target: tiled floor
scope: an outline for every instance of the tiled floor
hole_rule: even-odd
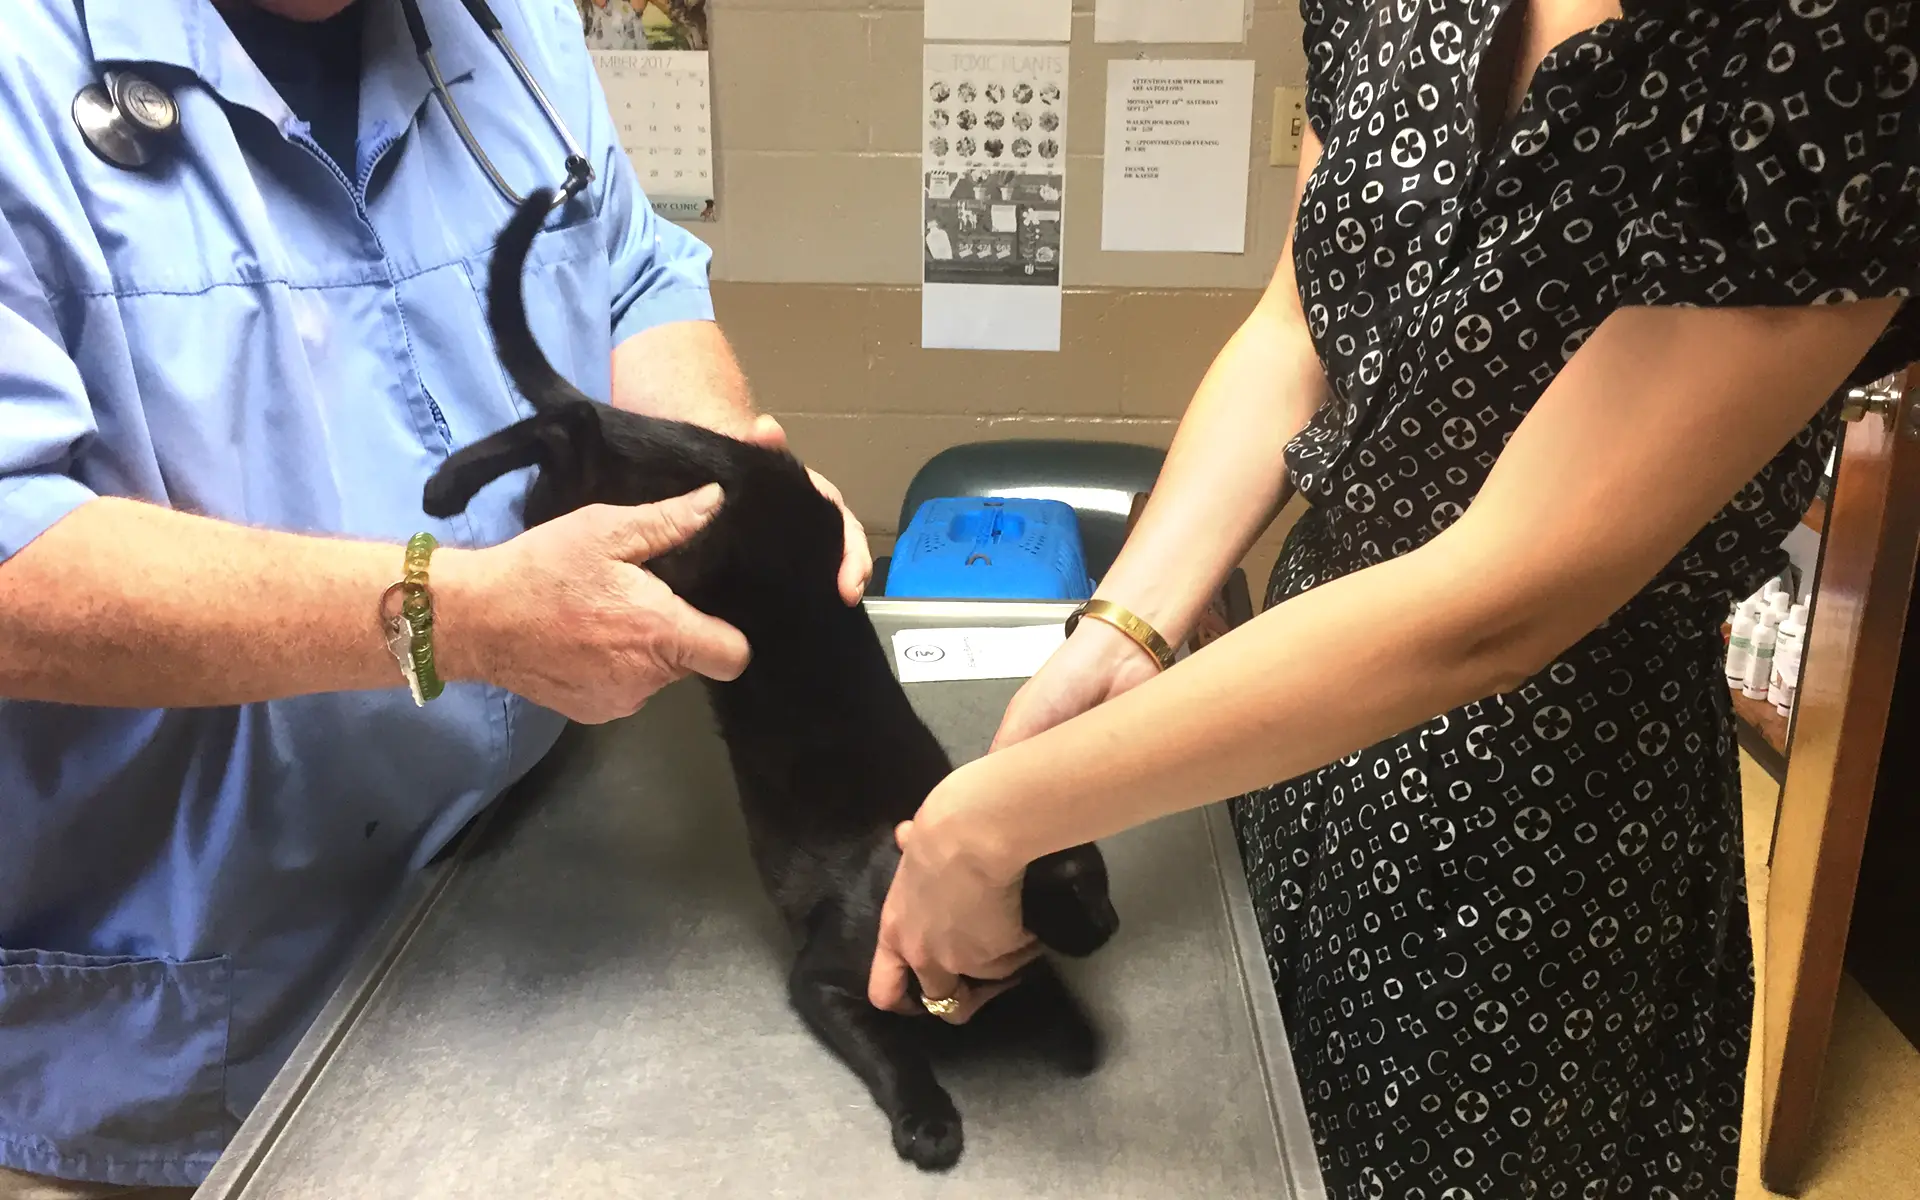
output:
[[[1910,1200],[1920,1196],[1920,1052],[1907,1042],[1851,979],[1846,979],[1838,999],[1831,1047],[1824,1075],[1813,1154],[1800,1200]],[[1778,789],[1764,771],[1742,756],[1751,904],[1757,927],[1766,897],[1766,851]],[[1749,1069],[1739,1200],[1772,1200],[1773,1196],[1758,1180],[1758,1065]],[[1760,961],[1760,988],[1766,984],[1764,957]],[[1765,955],[1762,941],[1756,954]]]

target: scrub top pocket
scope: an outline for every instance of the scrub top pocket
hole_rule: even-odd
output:
[[[40,1145],[57,1144],[70,1151],[63,1160],[41,1165],[85,1168],[74,1148],[97,1166],[141,1156],[148,1146],[187,1143],[213,1160],[236,1124],[227,1110],[224,1085],[232,970],[225,956],[180,963],[156,958],[90,956],[49,951],[0,949],[0,1138],[20,1143],[29,1162]]]
[[[592,220],[544,228],[534,239],[521,279],[527,322],[538,344],[556,371],[589,397],[605,402],[611,399],[611,361],[608,351],[609,326],[582,327],[575,323],[579,296],[608,294],[613,285],[604,231]],[[490,252],[468,262],[468,277],[483,315],[488,311],[488,291],[492,261]],[[502,383],[512,390],[498,361],[491,364]],[[514,393],[516,406],[528,416],[532,409]]]

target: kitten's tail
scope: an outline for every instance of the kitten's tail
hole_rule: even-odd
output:
[[[536,410],[551,410],[562,402],[589,400],[553,368],[529,327],[524,301],[522,279],[530,248],[552,208],[556,192],[545,188],[534,191],[524,200],[498,238],[491,262],[488,295],[488,322],[501,362],[514,385]]]

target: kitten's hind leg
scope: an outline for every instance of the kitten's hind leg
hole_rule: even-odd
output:
[[[969,1024],[983,1026],[982,1032],[1037,1049],[1070,1075],[1080,1077],[1093,1073],[1103,1059],[1104,1045],[1095,1025],[1049,959],[1041,956],[1022,971],[1020,983],[986,1004]]]
[[[891,1124],[894,1147],[901,1157],[928,1171],[952,1167],[964,1148],[961,1118],[951,1098],[937,1080],[924,1050],[914,1042],[907,1018],[874,1008],[866,997],[864,976],[848,969],[847,945],[817,925],[794,965],[789,984],[791,1003],[815,1034],[860,1077]]]

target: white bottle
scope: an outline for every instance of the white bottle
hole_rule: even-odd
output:
[[[1781,593],[1784,586],[1781,579],[1777,576],[1767,581],[1760,593],[1763,603],[1770,604],[1774,596]]]
[[[1737,686],[1743,683],[1751,660],[1752,636],[1756,627],[1760,605],[1752,598],[1748,598],[1736,612],[1732,620],[1725,670],[1726,677],[1731,685]]]
[[[1804,650],[1805,626],[1790,614],[1789,619],[1778,628],[1767,699],[1779,712],[1787,713],[1790,709]]]
[[[1769,602],[1769,610],[1774,616],[1774,622],[1776,626],[1783,623],[1790,614],[1793,602],[1791,594],[1783,591],[1774,593]]]
[[[1803,648],[1794,644],[1785,654],[1776,652],[1772,681],[1769,688],[1768,701],[1782,716],[1790,716],[1797,697],[1798,679],[1803,660]]]
[[[1743,681],[1742,692],[1749,699],[1763,699],[1767,696],[1770,683],[1777,633],[1775,625],[1766,619],[1766,613],[1753,631],[1750,662]]]
[[[1776,631],[1775,656],[1777,658],[1790,647],[1797,655],[1803,647],[1806,633],[1806,610],[1804,605],[1794,605],[1784,619],[1778,623]]]
[[[1791,648],[1783,653],[1776,649],[1766,701],[1783,716],[1790,715],[1801,661],[1799,651]]]

